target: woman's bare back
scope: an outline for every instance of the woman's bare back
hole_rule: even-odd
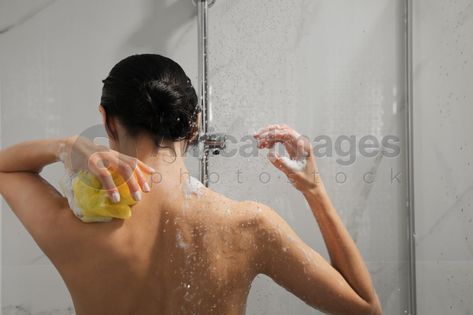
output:
[[[173,163],[156,163],[156,168],[163,177],[163,182],[157,183],[132,210],[133,216],[125,221],[117,220],[107,223],[83,223],[74,216],[65,198],[38,174],[43,167],[56,161],[58,149],[76,138],[26,142],[0,151],[0,193],[36,242],[57,268],[69,289],[78,315],[179,314],[243,314],[251,282],[257,274],[263,273],[311,306],[332,314],[381,315],[380,304],[362,257],[333,205],[319,176],[310,143],[306,142],[303,149],[307,160],[305,170],[296,172],[286,167],[281,157],[270,156],[271,163],[286,174],[296,188],[302,192],[318,224],[330,257],[330,263],[314,249],[307,245],[277,213],[267,206],[253,202],[235,202],[201,186],[200,191],[184,189],[180,176],[185,163],[179,158]],[[275,125],[261,131],[257,136],[261,148],[270,147],[277,141],[282,141],[290,152],[300,137],[289,127]],[[112,159],[120,153],[112,150],[101,155]],[[81,149],[88,158],[87,147]]]
[[[244,314],[246,300],[252,281],[258,272],[258,259],[255,240],[257,229],[257,209],[244,202],[232,201],[204,187],[196,194],[186,195],[178,185],[162,191],[153,191],[133,209],[133,216],[126,221],[116,220],[110,223],[83,224],[67,212],[63,215],[71,219],[65,219],[64,238],[51,253],[50,257],[63,277],[73,299],[77,314]]]

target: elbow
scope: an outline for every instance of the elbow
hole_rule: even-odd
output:
[[[376,296],[374,300],[374,301],[369,304],[370,306],[370,311],[366,314],[373,315],[382,315],[382,308],[379,300],[377,296]]]
[[[356,311],[340,313],[336,313],[339,314],[346,314],[348,313],[354,315],[382,315],[382,310],[381,306],[379,302],[368,303],[367,300],[365,305]]]
[[[374,310],[371,314],[374,315],[382,315],[382,309],[380,305],[377,305]]]
[[[372,303],[370,304],[366,304],[366,305],[361,311],[361,309],[357,312],[352,314],[361,315],[382,315],[382,311],[381,307],[379,303]]]
[[[376,296],[371,300],[364,300],[363,306],[360,308],[358,312],[355,313],[358,315],[382,315],[382,309],[381,305],[377,296]]]

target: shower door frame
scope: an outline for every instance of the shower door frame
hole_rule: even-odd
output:
[[[408,254],[409,263],[408,272],[408,287],[409,293],[408,310],[408,314],[417,315],[416,280],[416,256],[415,223],[414,185],[414,153],[413,104],[413,0],[405,0],[404,5],[405,9],[404,13],[405,49],[404,55],[405,63],[405,70],[406,112],[406,133],[405,138],[407,150],[406,154],[407,166],[406,164],[407,182],[407,195],[408,225],[408,245],[409,249]]]

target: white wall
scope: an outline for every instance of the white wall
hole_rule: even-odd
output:
[[[101,81],[116,62],[132,53],[151,52],[170,56],[182,65],[195,85],[197,81],[197,42],[195,8],[190,1],[118,0],[94,1],[0,0],[0,30],[11,28],[0,34],[0,77],[2,144],[6,146],[23,140],[77,134],[101,122],[98,110],[102,85]],[[7,206],[3,203],[2,220],[2,314],[70,314],[72,305],[69,295],[57,272]],[[62,172],[59,164],[46,169],[46,177],[56,184]]]
[[[473,0],[450,1],[430,0],[414,1],[414,86],[415,180],[417,251],[417,289],[419,314],[473,314],[473,112]]]

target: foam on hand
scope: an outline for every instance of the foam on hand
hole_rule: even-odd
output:
[[[136,202],[132,197],[128,187],[125,181],[119,174],[112,172],[112,177],[119,192],[120,196],[120,201],[114,204],[110,199],[106,190],[104,190],[100,182],[96,176],[89,172],[81,171],[78,173],[73,173],[67,172],[62,180],[60,184],[64,194],[68,201],[69,205],[75,216],[85,222],[110,222],[113,218],[124,219],[131,217],[131,208]]]
[[[307,159],[305,158],[304,158],[297,160],[293,160],[287,157],[281,157],[281,160],[284,165],[292,170],[297,172],[299,171],[303,171],[306,167],[307,163]]]

